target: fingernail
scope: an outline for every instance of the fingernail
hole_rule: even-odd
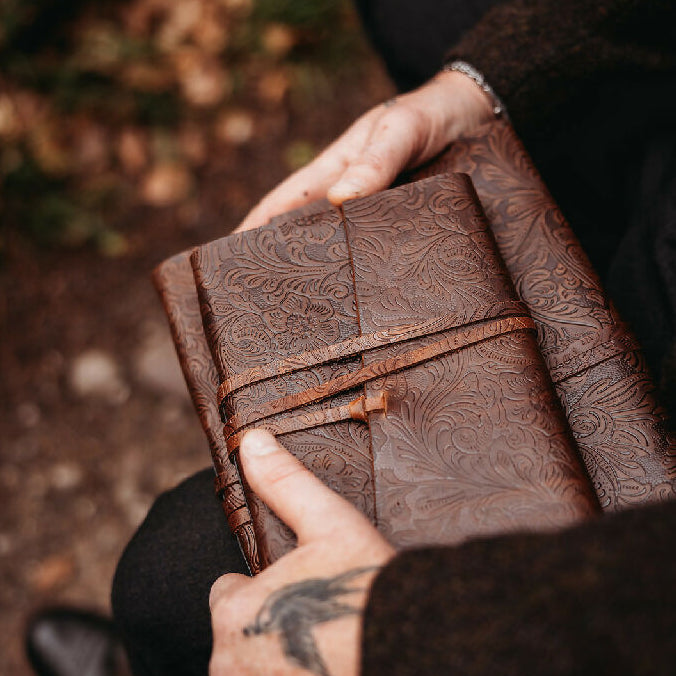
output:
[[[248,456],[263,456],[274,452],[277,448],[277,443],[274,436],[265,430],[252,430],[244,435],[241,444],[241,450]]]
[[[330,188],[328,192],[333,196],[339,196],[344,198],[355,197],[359,195],[363,190],[363,185],[360,181],[352,179],[349,179],[340,181]]]

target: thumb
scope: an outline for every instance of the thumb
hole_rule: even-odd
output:
[[[327,197],[332,204],[338,205],[350,199],[373,194],[382,189],[389,187],[399,173],[405,168],[424,142],[425,130],[422,116],[413,108],[399,104],[392,108],[387,108],[374,125],[370,136],[359,154],[351,160],[336,182],[327,190]]]
[[[301,544],[316,538],[326,536],[327,532],[340,528],[350,529],[370,525],[364,516],[348,502],[326,486],[275,440],[273,435],[263,430],[252,430],[245,435],[241,442],[240,457],[243,470],[248,482],[261,499],[295,532]]]

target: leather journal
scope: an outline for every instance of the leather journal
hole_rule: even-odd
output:
[[[631,336],[605,298],[595,274],[508,124],[497,122],[458,142],[435,164],[418,173],[429,178],[345,204],[343,214],[322,202],[276,218],[262,229],[230,236],[170,259],[156,269],[155,279],[166,309],[184,373],[209,442],[228,521],[254,573],[293,547],[293,536],[243,484],[236,465],[237,440],[247,427],[266,426],[316,474],[360,508],[397,547],[454,542],[472,535],[561,526],[596,512],[673,496],[674,457],[653,388]],[[464,171],[460,174],[435,175],[439,171]]]

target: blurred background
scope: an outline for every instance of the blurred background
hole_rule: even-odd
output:
[[[150,281],[151,269],[164,258],[185,248],[227,234],[266,191],[287,174],[308,161],[360,113],[393,93],[382,67],[368,47],[349,1],[335,0],[0,0],[0,333],[0,674],[29,675],[21,639],[26,620],[38,608],[55,603],[75,604],[108,613],[111,578],[119,555],[156,495],[209,463],[208,449],[187,396],[161,308]]]

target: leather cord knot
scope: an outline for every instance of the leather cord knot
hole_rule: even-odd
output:
[[[364,422],[368,422],[368,413],[375,411],[381,411],[386,414],[387,412],[387,392],[381,390],[375,395],[368,396],[363,395],[357,398],[348,404],[350,415],[352,419]]]

